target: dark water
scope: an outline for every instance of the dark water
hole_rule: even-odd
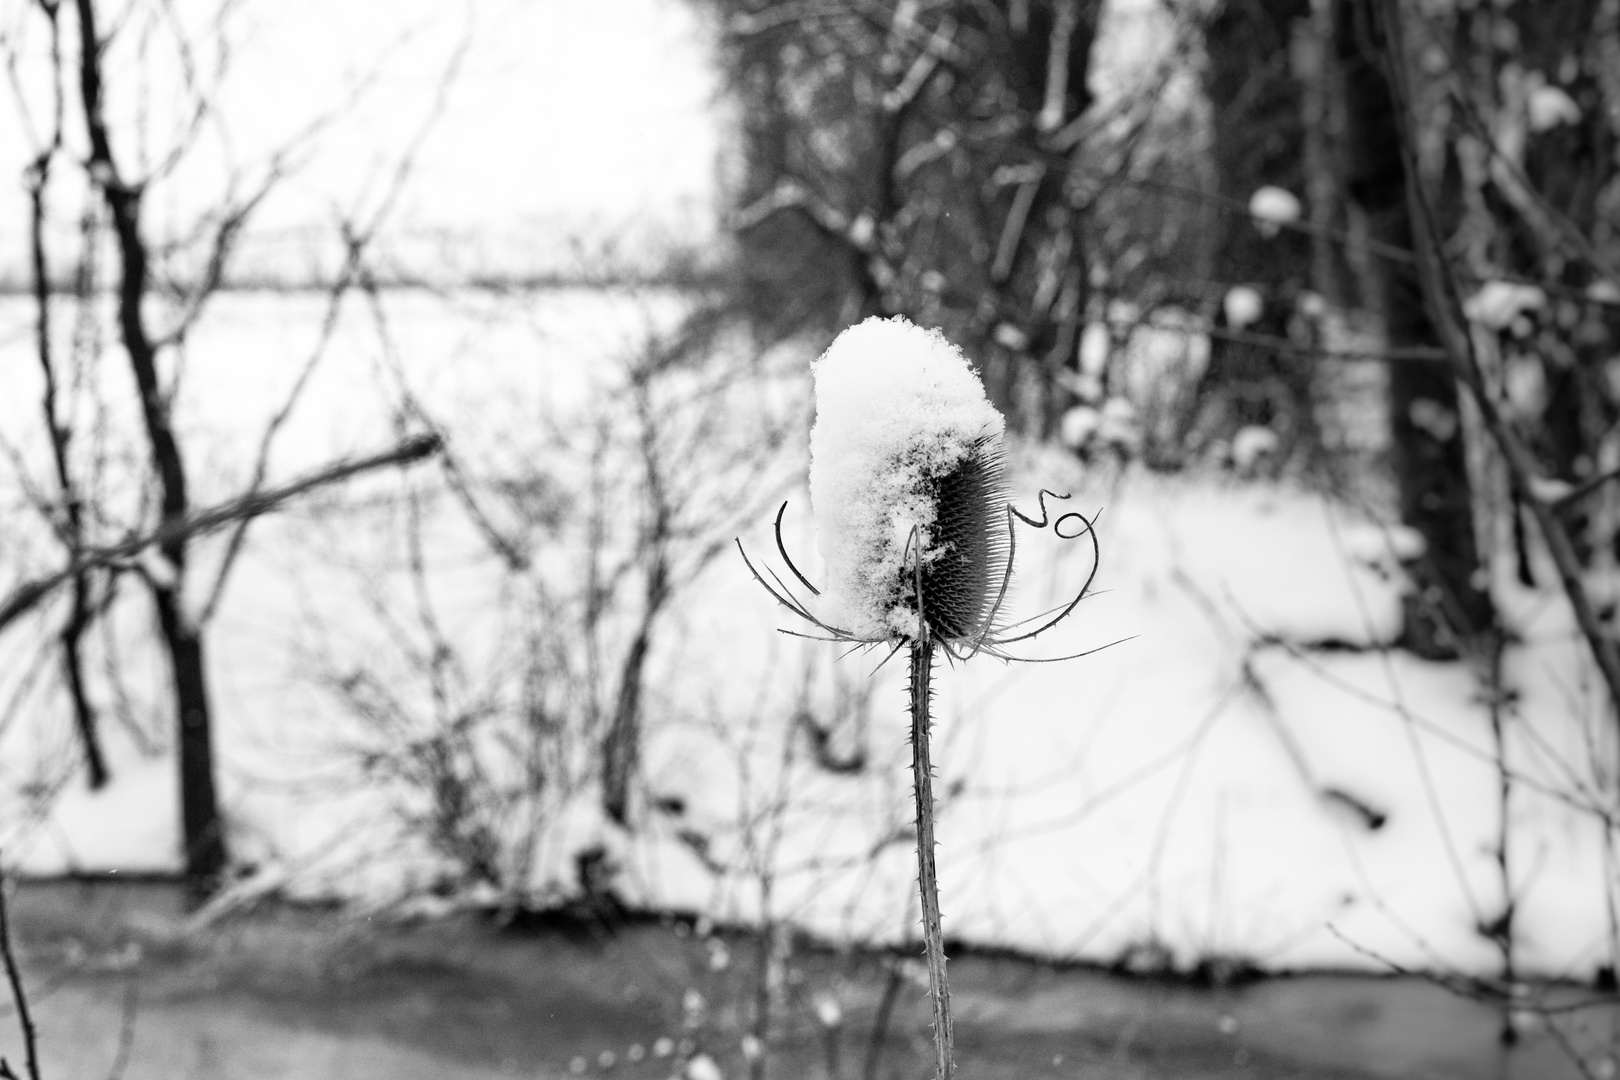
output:
[[[632,1080],[675,1076],[683,1055],[709,1054],[727,1079],[750,1075],[744,1051],[766,966],[775,971],[766,1077],[860,1079],[932,1076],[925,990],[885,957],[779,945],[779,964],[762,966],[751,938],[649,921],[609,929],[587,923],[543,919],[516,930],[470,915],[412,921],[264,904],[202,924],[188,918],[179,889],[167,884],[24,884],[12,904],[39,1033],[43,1078],[367,1078],[616,1076]],[[1502,1009],[1419,979],[1314,974],[1214,988],[968,954],[950,963],[960,1075],[964,1078],[1489,1078],[1537,1080],[1582,1076],[1570,1055],[1583,1052],[1593,1076],[1614,1075],[1602,1048],[1613,1044],[1620,1015],[1614,1006],[1556,1013],[1557,1029],[1522,1015],[1518,1045],[1501,1045]],[[23,1054],[12,1011],[0,1021],[0,1051],[18,1066]],[[1593,995],[1565,987],[1548,999],[1565,1009]],[[875,1063],[873,1027],[891,1000]]]

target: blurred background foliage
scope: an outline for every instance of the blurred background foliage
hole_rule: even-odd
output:
[[[1455,636],[1484,631],[1493,622],[1479,545],[1506,525],[1521,579],[1532,579],[1520,487],[1503,479],[1476,402],[1465,398],[1419,274],[1407,184],[1433,211],[1445,287],[1463,299],[1485,392],[1529,446],[1538,478],[1592,492],[1561,507],[1584,570],[1611,571],[1616,541],[1612,472],[1620,465],[1617,129],[1620,125],[1620,8],[1607,0],[1547,4],[1356,0],[1251,0],[1103,6],[1102,0],[904,0],[882,4],[710,0],[738,122],[737,162],[728,191],[740,298],[762,326],[829,332],[865,314],[897,314],[942,327],[980,363],[992,396],[1021,432],[1066,443],[1080,455],[1125,454],[1163,471],[1216,462],[1247,472],[1294,472],[1393,511],[1425,541],[1404,642],[1425,655],[1456,655]],[[1391,94],[1391,75],[1411,80],[1407,99]]]

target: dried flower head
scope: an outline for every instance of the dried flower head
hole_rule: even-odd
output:
[[[936,330],[925,330],[897,317],[870,319],[843,332],[814,366],[817,414],[811,437],[810,489],[818,546],[829,574],[825,594],[797,570],[781,539],[782,508],[776,519],[777,547],[794,578],[819,599],[815,613],[773,570],[769,583],[743,552],[752,573],[777,600],[835,640],[895,646],[926,636],[939,643],[949,657],[965,658],[981,651],[1012,660],[1001,647],[1033,636],[1069,615],[1092,582],[1044,624],[1026,632],[1001,618],[1013,572],[1014,519],[1069,539],[1090,536],[1096,553],[1095,534],[1085,516],[1070,512],[1049,523],[1042,491],[1039,521],[1021,514],[1009,504],[1001,440],[1004,424],[965,357]]]

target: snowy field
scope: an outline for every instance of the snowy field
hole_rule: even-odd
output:
[[[729,536],[784,575],[769,523],[785,497],[784,539],[808,578],[821,577],[803,484],[810,400],[807,355],[776,353],[750,369],[744,344],[722,339],[704,370],[661,375],[639,400],[626,390],[625,365],[676,322],[683,302],[669,295],[561,291],[507,295],[391,293],[378,314],[352,303],[271,457],[273,479],[387,442],[429,418],[448,433],[455,467],[365,478],[258,524],[210,631],[221,782],[234,856],[248,871],[227,896],[270,890],[424,911],[464,903],[557,901],[577,891],[577,855],[594,849],[628,901],[745,923],[784,920],[836,941],[893,942],[917,934],[903,664],[774,633],[790,619],[749,577]],[[1156,968],[1229,960],[1274,969],[1406,966],[1494,975],[1502,954],[1482,930],[1503,911],[1499,762],[1488,714],[1467,664],[1430,664],[1381,648],[1398,629],[1397,558],[1404,541],[1355,509],[1291,487],[1100,465],[1087,472],[1054,451],[1011,448],[1019,506],[1034,513],[1037,488],[1073,493],[1073,508],[1101,515],[1098,593],[1024,655],[1047,658],[1118,643],[1068,663],[1006,665],[985,657],[940,673],[936,735],[941,885],[947,934],[977,944]],[[142,638],[148,615],[132,587],[92,666],[116,647],[124,679],[96,678],[115,782],[99,794],[84,789],[59,680],[39,659],[51,625],[37,620],[0,638],[0,847],[11,871],[176,870],[178,817],[167,719],[152,705],[163,667]],[[1509,649],[1508,842],[1520,972],[1588,978],[1609,956],[1601,802],[1615,748],[1593,677],[1555,598],[1509,597],[1522,642]],[[190,342],[180,411],[200,504],[229,495],[249,477],[261,430],[318,340],[322,297],[226,294]],[[650,626],[642,699],[645,733],[633,832],[607,821],[589,762],[632,640]],[[1012,602],[1025,615],[1066,601],[1091,569],[1090,545],[1024,532]],[[7,387],[0,426],[36,465],[42,462],[24,304],[0,304]],[[646,447],[681,509],[665,549],[674,566],[674,599],[643,624]],[[423,747],[454,759],[449,774],[483,802],[446,827]],[[5,536],[1,582],[53,565],[39,529]],[[453,852],[488,838],[506,885],[461,886]],[[121,470],[129,415],[112,415],[109,471]],[[3,493],[8,521],[30,521],[10,465]],[[220,553],[200,547],[199,584]],[[109,398],[126,389],[109,366]]]

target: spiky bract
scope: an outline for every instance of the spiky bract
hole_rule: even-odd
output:
[[[982,437],[952,469],[926,483],[932,501],[933,521],[919,555],[920,575],[903,575],[902,596],[921,603],[922,615],[934,636],[947,642],[984,638],[1001,592],[1009,552],[1005,524],[1007,498],[1004,462],[997,442]],[[920,576],[920,587],[910,579]]]

